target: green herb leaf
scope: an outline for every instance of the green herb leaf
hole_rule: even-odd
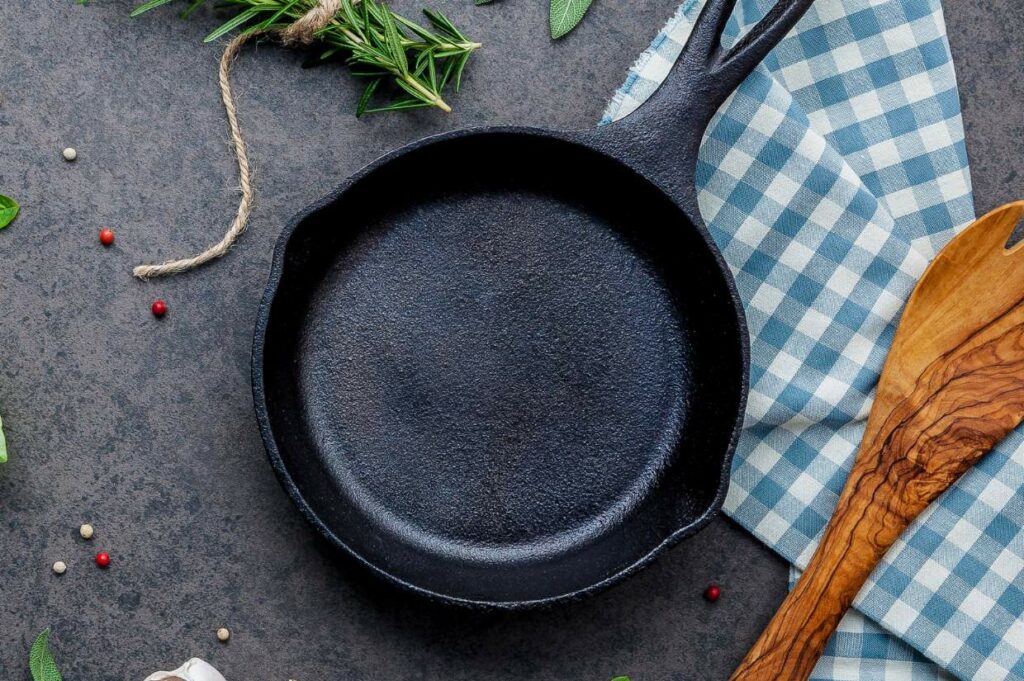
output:
[[[370,82],[368,86],[365,89],[358,103],[355,115],[357,118],[361,116],[365,113],[374,92],[381,81],[381,78],[376,78]]]
[[[273,15],[264,22],[262,22],[264,29],[268,28],[280,19],[289,10],[297,4],[298,0],[289,0],[286,4],[282,5]],[[202,2],[202,0],[195,0],[196,3]]]
[[[630,681],[630,678],[627,676],[619,676],[614,678],[610,681]]]
[[[415,99],[406,99],[404,100],[396,101],[385,106],[375,108],[367,109],[366,113],[386,112],[407,110],[412,109],[425,108],[432,105],[421,100]]]
[[[172,2],[172,0],[149,0],[136,7],[130,14],[131,17],[135,17],[143,13],[155,8]]]
[[[11,223],[17,215],[20,209],[19,204],[13,199],[7,196],[0,194],[0,229],[3,229]]]
[[[593,0],[551,0],[549,18],[551,38],[557,39],[569,33],[582,20]]]
[[[40,633],[31,647],[29,659],[30,670],[34,681],[61,681],[63,680],[48,646],[50,631],[48,627]]]
[[[202,5],[205,0],[191,0],[190,6],[180,13],[179,17],[183,19],[187,19],[196,9]]]
[[[390,11],[382,5],[383,12],[381,12],[381,17],[384,30],[386,43],[397,68],[402,75],[408,75],[408,63],[405,52],[405,48],[403,44],[395,21]]]
[[[209,43],[226,34],[246,23],[263,11],[263,9],[258,7],[253,7],[242,12],[224,23],[205,37],[203,43]]]
[[[2,418],[0,418],[0,463],[4,463],[8,460],[7,452],[6,439],[3,432],[3,425]]]

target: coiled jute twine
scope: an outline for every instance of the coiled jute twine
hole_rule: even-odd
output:
[[[137,278],[146,279],[188,271],[226,254],[245,229],[251,212],[254,195],[252,186],[251,171],[245,144],[238,121],[236,105],[230,83],[230,75],[233,64],[240,50],[249,40],[267,34],[264,32],[241,33],[231,40],[221,56],[219,68],[219,88],[229,124],[231,146],[234,150],[239,170],[239,181],[241,197],[236,215],[230,227],[221,240],[204,251],[192,257],[169,261],[156,265],[141,265],[134,268],[133,273]],[[340,0],[318,0],[318,4],[286,28],[273,32],[284,45],[309,44],[314,40],[316,33],[328,25],[340,8]]]

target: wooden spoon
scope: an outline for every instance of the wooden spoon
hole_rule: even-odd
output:
[[[806,681],[835,628],[877,563],[909,524],[1024,419],[1024,252],[1024,242],[1006,250],[1005,245],[1024,212],[1023,201],[1009,204],[986,215],[953,239],[929,266],[907,304],[881,376],[860,449],[833,516],[806,571],[734,674],[732,681]]]

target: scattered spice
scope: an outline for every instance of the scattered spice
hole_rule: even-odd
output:
[[[113,244],[115,239],[114,232],[108,228],[104,228],[99,231],[99,240],[101,244],[105,246],[109,246]]]
[[[90,524],[86,523],[81,525],[80,530],[80,535],[83,539],[90,540],[94,535],[94,527]]]
[[[58,575],[61,575],[65,573],[67,569],[67,565],[62,561],[56,561],[52,567],[53,572]]]
[[[716,584],[710,584],[706,589],[703,595],[706,600],[710,602],[714,602],[718,600],[721,594],[721,588]]]
[[[164,317],[168,311],[168,307],[165,301],[161,300],[157,300],[152,303],[151,309],[154,316],[160,318]]]
[[[223,642],[227,642],[230,638],[230,630],[224,627],[222,627],[217,630],[216,635],[219,641]]]
[[[64,159],[69,162],[75,161],[77,157],[77,152],[73,147],[68,147],[63,150],[62,154]]]
[[[95,561],[98,566],[102,568],[105,568],[109,566],[111,561],[110,555],[104,551],[96,554]]]

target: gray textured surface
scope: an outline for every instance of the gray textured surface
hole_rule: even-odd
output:
[[[126,1],[6,0],[0,7],[0,189],[23,202],[23,216],[0,236],[0,398],[13,457],[0,473],[0,667],[4,679],[27,679],[26,651],[35,633],[49,624],[67,679],[131,680],[199,654],[237,679],[525,679],[602,681],[622,672],[639,679],[724,679],[784,594],[784,565],[724,519],[612,592],[567,608],[514,615],[480,616],[433,606],[378,585],[335,558],[293,511],[266,464],[252,413],[248,369],[251,330],[274,239],[287,217],[374,156],[415,137],[449,127],[498,122],[580,127],[592,124],[634,57],[673,10],[676,0],[599,1],[580,31],[554,45],[545,36],[545,2],[514,0],[476,9],[466,0],[434,2],[488,46],[472,66],[455,115],[429,113],[352,118],[357,90],[342,69],[300,70],[300,56],[268,46],[247,50],[238,69],[239,106],[258,171],[259,203],[249,233],[225,260],[194,274],[146,285],[129,278],[129,267],[142,259],[185,255],[217,238],[234,209],[233,168],[214,82],[218,50],[199,41],[216,19],[207,12],[181,23],[167,10],[129,21]],[[1010,0],[960,0],[947,3],[947,17],[962,86],[979,211],[1021,196],[1024,159],[1018,144],[1024,132],[1024,45],[1015,29],[1024,23],[1024,5]],[[698,597],[710,579],[724,584],[723,600],[711,607]],[[172,310],[163,322],[152,319],[147,306],[156,297],[166,298]],[[114,564],[107,572],[92,567],[91,554],[100,547],[112,552]],[[104,251],[95,240],[101,224],[117,230],[117,245]],[[98,537],[89,545],[76,537],[82,520],[94,522]],[[218,645],[212,631],[223,624],[235,632],[229,645]],[[79,162],[66,165],[58,155],[67,144],[79,148]],[[57,558],[71,566],[61,579],[48,570]],[[395,3],[411,12],[416,1]]]

